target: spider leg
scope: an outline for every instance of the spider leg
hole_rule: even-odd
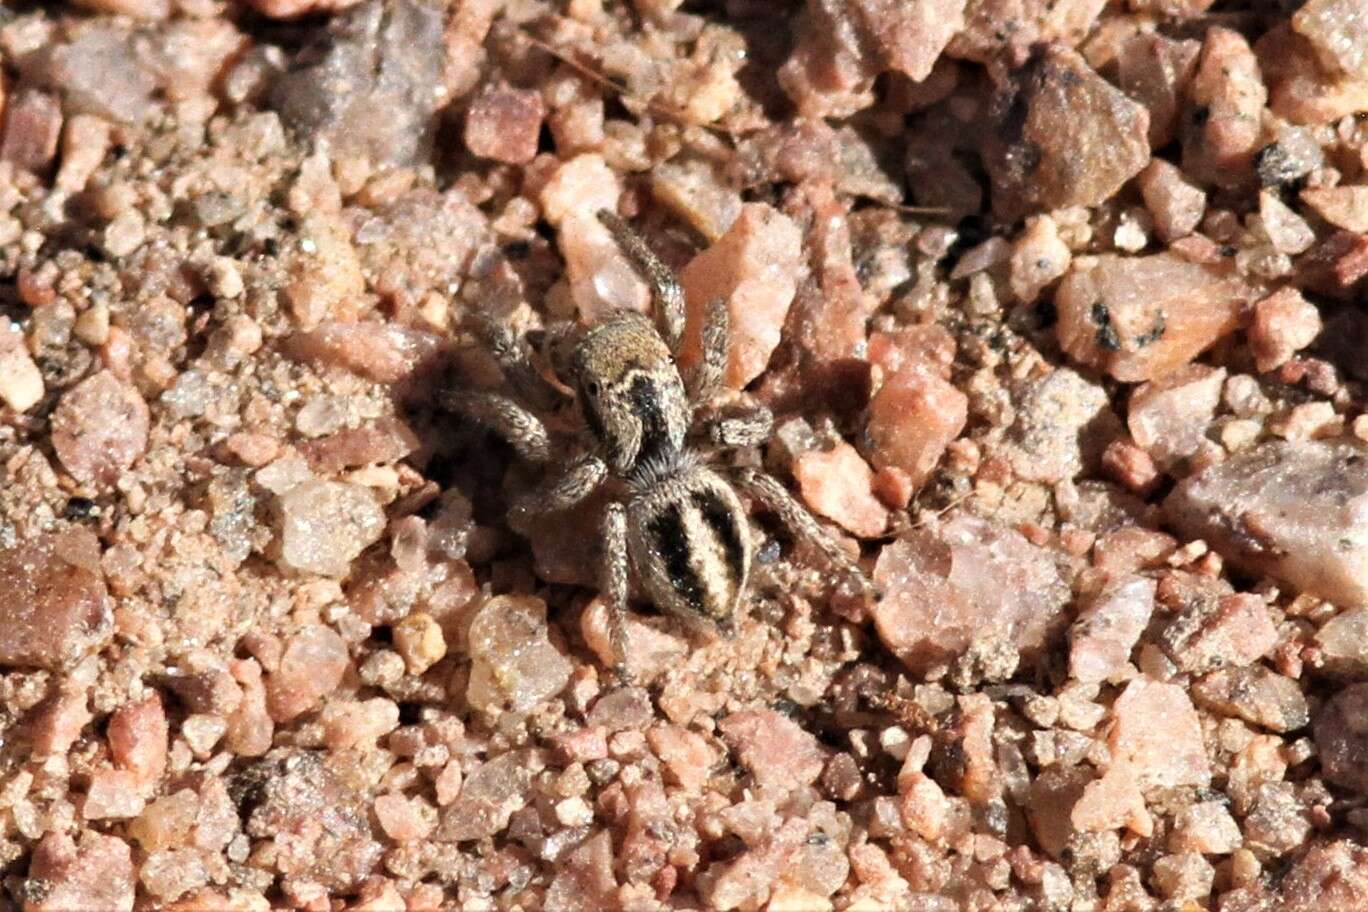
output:
[[[821,526],[808,510],[799,503],[780,482],[766,473],[753,469],[745,468],[737,471],[734,476],[739,489],[751,495],[765,507],[774,513],[781,523],[795,539],[811,543],[818,549],[829,566],[858,584],[859,588],[867,594],[872,594],[874,588],[857,564]]]
[[[545,463],[551,459],[550,436],[543,421],[530,411],[508,397],[501,394],[482,390],[448,390],[439,391],[438,400],[444,408],[465,416],[490,429],[505,439],[521,458],[533,463]]]
[[[626,667],[626,615],[628,599],[628,581],[629,563],[627,537],[626,507],[620,502],[609,503],[605,514],[603,527],[602,590],[609,610],[610,640],[614,657],[614,672],[622,684],[630,684],[630,674]]]
[[[484,314],[472,314],[468,319],[469,326],[496,361],[509,384],[519,398],[542,410],[552,410],[564,400],[564,394],[545,379],[532,363],[515,335],[506,327]]]
[[[732,449],[759,446],[769,439],[773,428],[773,414],[764,406],[756,405],[739,413],[713,415],[708,417],[703,424],[705,438],[714,446]]]
[[[513,504],[511,522],[535,515],[565,510],[579,503],[596,490],[607,475],[607,465],[599,458],[591,454],[583,456],[571,463],[565,471],[548,482],[520,496]]]
[[[719,391],[725,374],[729,354],[730,314],[725,299],[718,298],[709,302],[706,308],[702,334],[702,357],[688,379],[690,400],[696,404],[703,405],[711,401]]]
[[[642,236],[617,215],[607,210],[600,210],[596,215],[651,288],[654,315],[658,330],[672,353],[678,354],[685,327],[685,312],[683,292],[672,272],[656,255]]]

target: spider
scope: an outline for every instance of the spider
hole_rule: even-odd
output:
[[[722,299],[706,306],[700,363],[685,375],[675,363],[684,333],[684,297],[677,280],[640,235],[613,213],[600,210],[598,217],[651,289],[652,317],[626,310],[589,329],[573,325],[543,335],[542,344],[554,373],[572,391],[585,430],[583,451],[559,475],[515,501],[511,510],[523,518],[569,509],[607,483],[614,489],[601,524],[601,588],[610,610],[610,634],[618,675],[625,677],[624,629],[630,563],[644,592],[657,607],[697,629],[731,631],[745,591],[753,560],[753,540],[738,489],[775,514],[794,539],[812,542],[827,564],[868,592],[869,584],[856,564],[776,479],[756,469],[715,467],[716,457],[730,450],[758,446],[770,437],[773,416],[761,405],[739,413],[714,409],[727,361],[730,312]],[[566,395],[537,371],[523,345],[505,328],[486,321],[477,328],[517,399],[496,392],[449,390],[441,394],[444,406],[485,426],[506,439],[520,458],[547,465],[565,451],[536,412],[555,409]]]

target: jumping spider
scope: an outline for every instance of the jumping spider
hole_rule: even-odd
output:
[[[568,509],[608,482],[615,489],[602,524],[602,589],[610,610],[612,642],[620,674],[624,673],[624,617],[627,605],[629,559],[646,594],[660,608],[696,627],[730,630],[746,586],[752,562],[752,536],[736,488],[745,492],[776,515],[794,538],[814,543],[828,564],[867,591],[869,583],[854,562],[775,478],[751,468],[711,468],[708,463],[723,451],[760,445],[769,437],[773,419],[767,409],[755,406],[740,415],[713,410],[728,358],[729,311],[720,298],[706,307],[700,363],[685,377],[676,364],[685,324],[683,293],[677,281],[640,236],[616,215],[602,210],[597,216],[652,289],[653,318],[625,311],[590,329],[570,326],[542,337],[551,369],[574,393],[588,446],[557,477],[514,502],[513,513],[528,516]],[[445,406],[483,424],[506,439],[520,457],[537,464],[550,464],[569,448],[554,444],[552,433],[534,410],[552,410],[565,396],[536,370],[520,342],[506,329],[486,322],[479,329],[514,392],[531,408],[507,396],[487,391],[447,391],[442,396]]]

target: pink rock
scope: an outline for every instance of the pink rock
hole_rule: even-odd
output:
[[[947,380],[957,351],[954,336],[938,323],[900,327],[892,331],[871,333],[868,340],[868,361],[881,369],[885,377],[890,377],[908,365],[920,365],[928,371]]]
[[[1069,664],[1071,678],[1088,683],[1117,679],[1131,671],[1130,656],[1152,614],[1156,584],[1154,580],[1138,576],[1129,576],[1111,582],[1088,603],[1071,629]]]
[[[154,693],[140,702],[123,706],[110,717],[107,734],[113,760],[118,768],[132,772],[144,786],[158,782],[166,770],[169,731],[165,712],[160,697]]]
[[[1010,270],[1009,281],[1014,296],[1020,301],[1028,303],[1036,300],[1044,289],[1066,273],[1072,259],[1072,252],[1060,237],[1056,221],[1047,214],[1028,219],[1025,229],[1013,244],[1009,265]]]
[[[933,528],[918,529],[882,548],[873,577],[885,595],[873,608],[876,629],[886,646],[917,674],[962,655],[973,643],[987,637],[1001,638],[1027,655],[1038,651],[1064,622],[1064,609],[1070,597],[1069,585],[1060,577],[1052,553],[1029,543],[1019,532],[988,523],[967,513],[955,512]]]
[[[129,824],[129,835],[145,851],[156,852],[190,842],[202,806],[199,797],[193,789],[184,788],[150,802],[136,820]]]
[[[1322,668],[1330,674],[1355,679],[1368,678],[1368,608],[1354,608],[1338,613],[1321,626],[1315,637],[1315,642],[1320,654]]]
[[[1255,294],[1227,268],[1191,263],[1169,252],[1145,257],[1099,256],[1095,267],[1082,272],[1076,267],[1063,281],[1056,295],[1059,320],[1057,333],[1061,345],[1076,362],[1105,371],[1118,380],[1135,383],[1161,376],[1184,364],[1238,326],[1247,304]]]
[[[1123,91],[1146,107],[1150,116],[1148,136],[1151,148],[1158,149],[1175,139],[1181,105],[1196,68],[1201,46],[1198,41],[1173,39],[1156,32],[1140,32],[1125,43],[1117,59],[1118,82]]]
[[[677,625],[664,618],[640,616],[630,612],[625,622],[625,665],[633,680],[645,685],[650,683],[677,666],[684,660],[690,650],[690,643],[680,633]],[[609,609],[603,599],[595,599],[585,608],[580,621],[580,630],[587,644],[607,667],[624,658],[616,655],[611,638],[611,621]]]
[[[1324,68],[1330,72],[1339,72],[1351,77],[1368,79],[1368,30],[1365,26],[1365,8],[1361,0],[1310,0],[1292,15],[1291,28],[1307,39],[1313,46]]]
[[[274,723],[267,709],[267,697],[260,666],[255,659],[235,660],[230,666],[233,677],[240,686],[243,695],[237,708],[228,718],[228,728],[225,738],[225,745],[236,755],[249,757],[262,755],[271,748],[274,731]]]
[[[16,167],[33,171],[42,171],[51,163],[56,153],[63,123],[62,110],[57,98],[48,93],[31,89],[23,89],[11,96],[4,106],[4,124],[3,137],[0,141],[0,160],[12,163]]]
[[[707,781],[718,758],[706,740],[696,733],[675,725],[658,725],[647,730],[647,740],[653,752],[660,758],[669,776],[687,792],[697,793]]]
[[[436,815],[432,808],[420,797],[408,798],[401,794],[392,793],[379,796],[374,801],[373,808],[381,827],[390,838],[398,842],[426,839],[436,824]]]
[[[1241,847],[1243,841],[1238,825],[1222,801],[1205,801],[1192,804],[1180,811],[1175,817],[1169,839],[1169,850],[1176,852],[1197,852],[1205,854],[1228,854]]]
[[[1119,434],[1120,422],[1112,411],[1107,392],[1099,385],[1066,366],[1025,382],[1015,396],[1016,415],[1000,450],[1018,478],[1053,483],[1075,477],[1086,469],[1097,465],[1106,443]]]
[[[1326,221],[1337,227],[1360,234],[1368,232],[1368,186],[1307,187],[1300,194],[1301,199]]]
[[[466,115],[464,137],[467,148],[476,156],[514,165],[528,163],[536,156],[540,131],[546,112],[541,91],[517,89],[504,85],[489,84],[471,99]]]
[[[676,159],[657,166],[650,173],[650,184],[653,198],[698,230],[710,244],[723,236],[734,222],[742,206],[740,194],[723,180],[712,163],[692,160],[681,162]]]
[[[1315,46],[1307,39],[1297,34],[1285,23],[1267,31],[1256,45],[1256,51],[1271,86],[1269,107],[1276,115],[1296,124],[1330,123],[1368,108],[1368,78],[1348,76],[1338,72],[1327,72],[1320,64]]]
[[[1078,205],[1093,206],[1112,196],[1122,185],[1141,170],[1151,157],[1147,137],[1149,121],[1148,112],[1094,72],[1080,54],[1055,44],[1036,54],[1026,65],[1012,74],[1011,82],[1000,89],[996,110],[1014,112],[1012,118],[996,123],[984,148],[984,162],[993,183],[993,209],[1000,217],[1013,219],[1038,211]]]
[[[93,717],[88,706],[88,697],[86,691],[76,686],[65,686],[37,706],[24,726],[24,732],[36,756],[41,757],[65,755]]]
[[[781,337],[784,321],[794,297],[803,260],[801,232],[789,218],[765,203],[745,204],[733,225],[718,241],[694,257],[679,275],[686,295],[688,318],[681,364],[686,367],[696,363],[701,354],[702,323],[708,303],[719,298],[726,300],[730,314],[731,344],[725,383],[738,390],[762,373]]]
[[[42,883],[45,888],[24,901],[24,912],[70,912],[74,910],[100,910],[110,912],[132,912],[134,905],[136,874],[128,844],[119,838],[83,830],[78,843],[65,833],[50,832],[37,845],[30,860],[28,874],[31,883]]]
[[[857,24],[853,19],[854,5],[822,0],[809,0],[793,25],[795,41],[790,57],[778,71],[779,83],[804,118],[845,117],[873,104],[872,85],[881,65],[862,45]]]
[[[6,622],[0,630],[0,663],[57,670],[65,668],[107,643],[113,633],[112,607],[102,575],[82,561],[62,539],[68,536],[79,536],[98,553],[98,543],[91,534],[82,530],[62,536],[42,536],[10,549],[0,550],[0,603],[6,605]]]
[[[1191,701],[1183,687],[1142,677],[1132,681],[1114,703],[1111,711],[1112,724],[1107,741],[1113,763],[1108,772],[1124,770],[1133,776],[1142,790],[1190,785],[1206,786],[1211,780],[1210,763],[1205,751],[1200,721]]]
[[[1348,839],[1329,842],[1317,842],[1295,863],[1278,885],[1278,912],[1353,912],[1368,905],[1368,850]]]
[[[142,792],[144,783],[139,774],[126,770],[100,769],[91,774],[82,813],[86,820],[112,820],[137,817],[143,810],[145,801]]]
[[[760,786],[791,790],[815,782],[822,772],[825,757],[815,737],[785,715],[771,710],[749,710],[730,714],[719,722],[719,730],[744,767],[750,772]]]
[[[1108,772],[1100,778],[1088,783],[1070,813],[1070,821],[1077,830],[1087,832],[1101,832],[1126,827],[1143,836],[1149,836],[1154,827],[1138,784],[1129,770],[1124,768]]]
[[[106,370],[88,378],[64,394],[51,419],[53,447],[66,470],[79,481],[111,487],[146,450],[150,421],[149,409],[135,387],[121,380],[111,371]]]
[[[613,906],[617,897],[618,884],[613,871],[614,856],[612,834],[607,830],[601,830],[573,850],[562,865],[558,865],[558,871],[546,893],[546,908],[569,912],[592,912]]]
[[[339,367],[383,383],[394,383],[404,379],[439,353],[443,340],[436,334],[387,323],[361,322],[357,323],[324,323],[311,330],[294,333],[283,340],[282,350],[290,357],[322,365]]]
[[[1243,36],[1226,28],[1214,27],[1205,33],[1201,56],[1189,90],[1189,102],[1181,132],[1184,171],[1198,180],[1224,187],[1237,187],[1253,179],[1253,159],[1261,144],[1261,118],[1267,95],[1256,57]]]
[[[466,779],[458,798],[444,809],[436,838],[443,841],[461,841],[482,838],[496,834],[506,827],[513,813],[524,807],[530,798],[531,774],[523,752],[512,751],[487,761],[475,768]]]
[[[332,692],[341,682],[350,663],[346,642],[329,627],[316,623],[303,628],[289,639],[277,669],[266,680],[267,704],[271,718],[277,722],[287,722],[315,707],[320,698]]]
[[[351,483],[310,479],[291,487],[279,497],[275,505],[278,519],[278,562],[284,570],[340,578],[350,573],[352,562],[368,547],[380,539],[386,527],[386,516],[369,489]]]
[[[921,773],[915,773],[905,778],[900,776],[899,787],[900,800],[899,813],[904,826],[921,838],[930,842],[936,842],[944,836],[950,812],[950,804],[943,790],[936,781]]]
[[[1192,692],[1195,702],[1202,707],[1222,715],[1234,717],[1279,733],[1293,731],[1305,727],[1309,721],[1309,709],[1306,697],[1298,681],[1269,670],[1261,665],[1254,664],[1241,667],[1223,668],[1207,675],[1193,685]]]
[[[1226,376],[1225,370],[1198,364],[1188,364],[1158,379],[1147,382],[1135,390],[1129,401],[1127,425],[1135,442],[1146,450],[1162,468],[1197,452],[1206,435],[1220,399]]]
[[[325,707],[321,717],[327,745],[334,750],[344,750],[355,747],[373,745],[377,739],[396,729],[399,724],[399,708],[394,701],[380,697],[362,701],[349,700],[331,701]]]
[[[1154,217],[1156,229],[1163,240],[1170,242],[1191,234],[1198,226],[1205,212],[1206,193],[1185,179],[1181,171],[1175,165],[1155,157],[1137,178],[1137,184],[1148,209]]]
[[[319,439],[304,442],[300,447],[301,454],[308,460],[311,469],[321,475],[333,475],[344,469],[379,463],[393,463],[418,449],[419,442],[411,427],[397,419],[386,418],[366,427],[343,430]]]
[[[872,462],[879,469],[895,468],[905,472],[915,487],[919,487],[930,478],[948,445],[959,436],[967,420],[968,399],[960,390],[919,362],[903,365],[881,385],[871,401],[866,432]]]
[[[1278,635],[1263,599],[1253,594],[1233,594],[1220,599],[1209,614],[1184,617],[1182,637],[1178,642],[1169,644],[1169,654],[1184,672],[1199,673],[1224,665],[1248,665],[1270,652],[1277,642]]]
[[[1025,59],[1032,47],[1050,45],[1069,47],[1078,46],[1092,29],[1095,21],[1105,6],[1104,0],[1065,0],[1058,2],[1043,0],[968,0],[965,27],[951,42],[947,50],[947,55],[987,64],[1000,59],[1019,61]],[[1003,28],[1003,23],[1011,23],[1011,28]]]
[[[571,664],[549,639],[545,603],[534,597],[498,596],[484,603],[471,622],[468,639],[472,664],[466,697],[472,707],[491,713],[509,712],[524,713],[561,691],[570,679]]]
[[[1278,577],[1307,592],[1345,606],[1368,605],[1368,449],[1347,438],[1339,441],[1270,442],[1236,455],[1181,482],[1163,505],[1171,523],[1185,535],[1204,539],[1224,557],[1250,571]]]
[[[1329,783],[1361,793],[1368,793],[1368,684],[1352,684],[1340,690],[1324,705],[1316,717],[1313,730],[1321,764],[1322,775]]]
[[[887,525],[888,511],[872,493],[873,472],[852,446],[843,442],[828,451],[810,450],[800,455],[793,465],[793,473],[806,504],[817,513],[834,521],[857,537],[872,538],[881,534]]]
[[[705,871],[700,878],[699,893],[709,908],[724,911],[743,908],[757,908],[770,897],[770,893],[785,864],[807,835],[808,825],[805,820],[794,818],[786,821],[765,844],[748,850],[732,861],[719,863]]]
[[[23,332],[6,317],[0,317],[0,401],[16,412],[25,412],[41,401],[45,393],[45,382],[26,345]]]

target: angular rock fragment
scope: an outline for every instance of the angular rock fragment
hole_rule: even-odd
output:
[[[1260,146],[1263,110],[1267,96],[1257,59],[1244,38],[1238,32],[1215,26],[1207,31],[1198,65],[1189,90],[1189,102],[1184,112],[1181,130],[1184,171],[1198,180],[1224,187],[1236,187],[1252,181],[1254,158]]]
[[[810,450],[800,455],[794,462],[793,471],[805,501],[815,512],[834,521],[859,538],[874,538],[883,532],[888,520],[888,512],[871,491],[873,472],[850,444],[842,443],[830,451]]]
[[[1368,605],[1368,447],[1349,439],[1334,441],[1272,441],[1238,454],[1181,482],[1163,505],[1171,522],[1186,535],[1205,540],[1227,559],[1249,571],[1274,576],[1310,593],[1344,606]]]
[[[491,713],[509,712],[523,713],[556,694],[564,687],[571,674],[571,663],[548,639],[545,603],[535,597],[499,596],[487,601],[472,620],[468,636],[469,652],[472,662],[467,698],[473,707]]]
[[[545,114],[545,106],[540,91],[516,89],[508,86],[488,85],[472,99],[466,114],[464,137],[466,146],[474,155],[508,164],[526,164],[536,156],[539,136]]]
[[[1104,370],[1124,382],[1140,382],[1170,373],[1238,327],[1254,292],[1227,267],[1191,263],[1169,252],[1143,257],[1099,256],[1093,269],[1075,269],[1063,280],[1056,295],[1059,342],[1066,352],[1080,364]]]
[[[100,910],[110,912],[133,912],[135,896],[136,874],[129,845],[119,838],[88,830],[81,833],[79,842],[64,833],[53,832],[44,837],[34,850],[29,866],[28,879],[21,890],[24,912],[70,912],[74,910]]]
[[[1149,621],[1152,612],[1156,585],[1152,579],[1132,575],[1109,583],[1081,612],[1070,633],[1069,669],[1071,678],[1087,683],[1099,682],[1120,677],[1131,669],[1130,654]]]
[[[1145,109],[1101,78],[1076,51],[1052,45],[1037,54],[1012,76],[1010,85],[1003,87],[996,102],[997,117],[984,151],[985,164],[993,183],[993,209],[1001,218],[1014,219],[1038,210],[1097,205],[1114,194],[1123,184],[1138,173],[1149,160],[1149,117]]]
[[[1282,734],[1302,728],[1309,724],[1309,707],[1298,682],[1256,664],[1243,667],[1221,669],[1205,676],[1193,685],[1193,696],[1198,705],[1224,715],[1233,716]]]
[[[729,715],[721,720],[718,727],[723,737],[760,786],[790,790],[815,782],[822,772],[825,756],[814,736],[785,715],[771,710],[749,710]]]
[[[930,478],[948,445],[962,432],[968,416],[968,397],[919,358],[910,359],[883,382],[871,401],[865,433],[872,462],[878,469],[896,469],[906,474],[911,485],[918,488]]]
[[[1063,0],[1059,2],[1042,2],[1038,0],[969,0],[965,10],[965,28],[951,40],[947,50],[948,56],[972,60],[986,65],[1001,59],[1016,61],[1025,59],[1033,47],[1055,44],[1070,47],[1077,46],[1087,36],[1105,5],[1105,0]]]
[[[1368,684],[1352,684],[1337,692],[1320,710],[1316,717],[1313,730],[1323,776],[1328,783],[1368,795]]]
[[[266,679],[267,706],[271,716],[276,722],[287,722],[315,707],[320,699],[336,689],[347,669],[349,660],[346,644],[337,633],[325,625],[315,624],[303,628],[289,638],[277,667]]]
[[[1368,907],[1368,849],[1348,840],[1316,843],[1295,863],[1278,885],[1277,912],[1349,912]]]
[[[1346,610],[1334,616],[1319,629],[1315,636],[1315,642],[1320,654],[1321,668],[1331,674],[1355,679],[1368,678],[1368,606]]]
[[[1071,588],[1060,576],[1053,553],[1029,543],[1021,534],[964,513],[954,513],[933,529],[919,529],[884,547],[875,566],[874,581],[885,593],[873,609],[876,630],[887,647],[915,673],[924,673],[937,664],[951,661],[985,638],[999,639],[1029,657],[1045,645],[1050,635],[1061,628]]]
[[[0,664],[62,670],[106,644],[114,633],[112,606],[98,562],[99,544],[90,533],[80,530],[57,536],[43,536],[0,552],[0,605],[4,606],[5,623],[0,628]],[[94,554],[94,561],[83,558],[82,552]]]
[[[1131,395],[1126,423],[1135,442],[1146,450],[1160,466],[1166,467],[1196,452],[1202,442],[1220,399],[1226,376],[1225,370],[1198,364],[1188,364],[1167,375],[1142,385]]]
[[[531,776],[526,757],[519,751],[509,751],[476,767],[465,780],[459,797],[444,809],[436,838],[443,841],[461,841],[485,838],[505,829],[512,814],[522,808],[530,798]]]
[[[45,384],[41,373],[27,349],[23,333],[5,317],[0,317],[0,402],[17,412],[27,411],[41,400],[45,392]]]
[[[1368,185],[1345,185],[1333,187],[1309,188],[1302,191],[1300,198],[1325,220],[1336,227],[1361,234],[1368,232]]]
[[[1291,17],[1291,28],[1311,43],[1325,69],[1330,72],[1340,72],[1347,76],[1368,79],[1368,9],[1361,0],[1310,0]]]
[[[1127,41],[1117,59],[1118,82],[1122,90],[1146,107],[1150,116],[1148,136],[1152,148],[1159,149],[1174,139],[1185,93],[1195,71],[1201,47],[1199,42],[1191,40],[1176,40],[1156,32],[1142,32]]]
[[[1264,372],[1273,370],[1290,360],[1295,353],[1312,344],[1323,329],[1319,309],[1294,288],[1283,288],[1255,304],[1253,320],[1249,330],[1249,344],[1259,370]]]
[[[617,897],[618,884],[613,871],[614,856],[611,832],[602,830],[577,846],[558,867],[558,871],[546,893],[546,908],[569,912],[592,912],[612,906]]]
[[[1111,708],[1112,724],[1107,740],[1112,759],[1112,770],[1123,769],[1134,777],[1142,789],[1209,784],[1211,777],[1210,762],[1205,751],[1200,720],[1184,687],[1147,678],[1139,678],[1130,682]]]
[[[1016,404],[1016,419],[1008,430],[1002,451],[1017,476],[1024,479],[1052,483],[1075,477],[1088,466],[1096,466],[1106,444],[1121,432],[1120,421],[1111,409],[1106,390],[1069,368],[1060,368],[1025,384]]]
[[[31,89],[24,89],[14,94],[4,106],[3,136],[0,140],[0,161],[12,163],[16,167],[33,171],[42,171],[51,163],[56,154],[63,121],[61,105],[57,98],[49,93]]]
[[[295,485],[278,498],[277,509],[279,520],[279,562],[285,569],[334,577],[344,577],[349,573],[352,561],[368,546],[379,540],[386,526],[385,514],[368,489],[348,483],[313,479]]]
[[[136,388],[120,379],[111,371],[103,371],[87,379],[65,393],[52,417],[52,439],[59,458],[69,473],[82,482],[111,486],[146,450],[150,420],[149,408]]]
[[[1188,182],[1176,166],[1160,158],[1154,158],[1138,177],[1137,182],[1146,205],[1154,217],[1156,229],[1163,240],[1171,242],[1191,234],[1201,221],[1206,205],[1206,195],[1201,189]]]

